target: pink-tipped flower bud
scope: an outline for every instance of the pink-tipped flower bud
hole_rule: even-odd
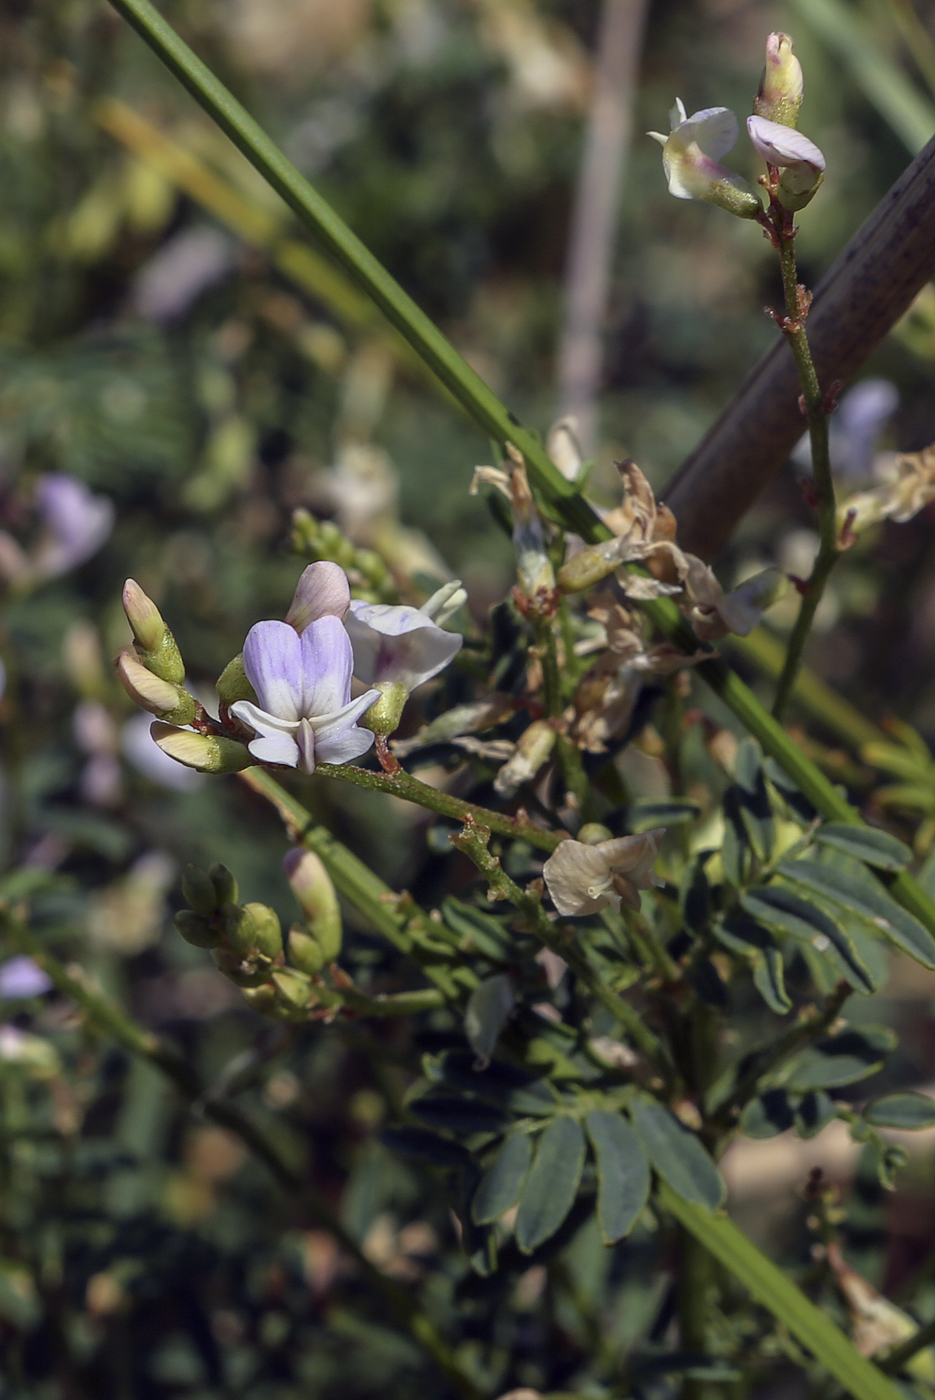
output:
[[[283,863],[284,871],[306,919],[309,932],[320,948],[324,962],[332,962],[339,956],[342,943],[342,923],[339,905],[332,881],[320,858],[313,852],[296,848],[287,853]]]
[[[775,123],[791,127],[796,126],[803,93],[803,76],[801,66],[793,51],[792,39],[786,33],[774,32],[768,36],[766,47],[766,61],[758,92],[753,105],[754,114]]]
[[[129,651],[123,651],[118,657],[116,667],[119,680],[129,696],[139,707],[172,723],[184,725],[191,722],[196,712],[196,704],[192,697],[177,685],[153,673],[139,658]]]
[[[310,623],[328,614],[343,619],[350,605],[350,588],[346,572],[336,563],[325,560],[310,563],[299,578],[291,605],[284,619],[301,634]]]

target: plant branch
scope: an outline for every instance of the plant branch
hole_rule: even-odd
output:
[[[309,1220],[332,1235],[381,1296],[420,1347],[433,1358],[466,1400],[481,1400],[482,1394],[460,1367],[454,1355],[418,1302],[405,1290],[378,1270],[326,1201],[309,1183],[305,1173],[291,1165],[255,1122],[233,1103],[207,1095],[189,1060],[169,1044],[136,1023],[94,986],[88,977],[76,969],[66,969],[21,920],[6,910],[0,910],[0,926],[14,948],[33,959],[47,974],[57,990],[80,1006],[90,1026],[122,1046],[127,1052],[156,1066],[191,1104],[197,1102],[205,1115],[237,1136],[266,1167],[285,1192],[298,1196]]]
[[[887,1374],[897,1374],[921,1351],[935,1343],[935,1319],[932,1319],[904,1341],[883,1355],[876,1358],[878,1366]]]

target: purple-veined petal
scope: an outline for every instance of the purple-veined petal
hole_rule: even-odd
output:
[[[345,706],[350,699],[352,668],[352,649],[350,639],[341,621],[336,616],[324,616],[308,624],[300,638],[303,676],[303,697],[301,715],[310,718],[329,715]]]
[[[343,620],[350,604],[350,589],[346,573],[338,564],[328,561],[317,561],[307,566],[298,580],[293,599],[285,619],[300,635],[311,622],[325,616],[333,616]]]
[[[440,628],[420,610],[406,606],[376,605],[352,601],[346,624],[354,649],[354,674],[365,684],[398,682],[410,691],[442,670],[459,651],[463,640],[460,635]]]
[[[747,129],[754,148],[767,163],[783,168],[803,164],[812,167],[816,173],[824,172],[826,163],[823,154],[817,146],[796,129],[755,115],[747,118]]]
[[[304,694],[304,658],[301,639],[293,627],[284,622],[271,620],[258,622],[250,629],[245,642],[243,656],[244,668],[257,696],[260,712],[295,723],[302,717]]]
[[[246,745],[251,755],[261,762],[281,764],[293,767],[299,766],[300,750],[295,737],[300,723],[282,720],[265,712],[249,701],[237,701],[231,708],[231,715],[254,730],[257,736]]]

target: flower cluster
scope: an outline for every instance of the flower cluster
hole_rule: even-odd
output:
[[[116,665],[126,692],[143,708],[160,717],[152,732],[161,749],[186,766],[214,772],[235,771],[256,762],[294,767],[310,775],[319,763],[343,764],[363,755],[373,745],[375,733],[385,736],[395,729],[409,693],[442,670],[458,652],[463,638],[439,625],[463,604],[467,595],[457,582],[446,585],[420,608],[351,601],[348,577],[339,565],[323,560],[305,568],[284,621],[264,620],[250,628],[242,654],[228,666],[218,682],[221,718],[214,722],[184,687],[184,669],[173,640],[153,603],[131,579],[126,586],[123,603],[136,640],[135,652],[123,651]],[[354,677],[363,689],[352,696]],[[370,729],[357,723],[366,715]]]
[[[746,125],[753,148],[767,164],[768,176],[760,180],[785,211],[799,211],[813,198],[823,179],[825,160],[820,148],[795,129],[803,90],[802,71],[788,35],[777,32],[768,37],[763,78]],[[740,129],[734,113],[723,107],[706,108],[688,116],[680,98],[670,112],[670,134],[647,133],[663,145],[663,164],[670,194],[678,198],[707,200],[742,218],[762,218],[761,200],[741,178],[718,163],[736,144]]]

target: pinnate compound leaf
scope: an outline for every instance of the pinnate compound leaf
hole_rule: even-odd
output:
[[[844,823],[829,823],[816,830],[814,839],[818,842],[839,850],[874,867],[891,871],[899,871],[907,866],[912,857],[912,853],[908,846],[887,832],[874,828]]]
[[[896,1043],[896,1036],[888,1028],[880,1026],[865,1026],[860,1029],[848,1028],[835,1035],[822,1038],[811,1045],[786,1066],[782,1076],[784,1087],[801,1092],[838,1087],[853,1083],[868,1077],[882,1067]]]
[[[532,1157],[532,1142],[529,1136],[514,1132],[506,1137],[493,1162],[484,1175],[473,1197],[471,1212],[474,1222],[479,1225],[492,1223],[517,1203]]]
[[[779,873],[792,882],[808,889],[856,915],[925,967],[935,970],[935,938],[911,915],[879,888],[838,868],[804,860],[780,863]]]
[[[637,1133],[653,1168],[684,1200],[714,1211],[722,1204],[725,1196],[724,1184],[715,1164],[699,1139],[676,1118],[669,1109],[647,1096],[640,1096],[629,1107]]]
[[[530,1253],[552,1236],[560,1227],[574,1204],[585,1156],[585,1138],[580,1124],[572,1118],[563,1116],[555,1119],[543,1133],[522,1190],[516,1221],[515,1235],[519,1250]]]
[[[871,1126],[908,1130],[919,1130],[935,1126],[935,1101],[920,1093],[905,1091],[884,1096],[870,1102],[863,1111],[863,1117]]]
[[[650,1185],[649,1167],[639,1139],[632,1127],[619,1113],[603,1110],[592,1110],[585,1119],[587,1131],[596,1159],[598,1179],[598,1221],[605,1244],[615,1243],[630,1233],[646,1203]]]
[[[781,886],[771,885],[747,892],[740,901],[747,913],[774,929],[811,944],[820,953],[832,947],[847,979],[855,989],[868,994],[875,990],[874,978],[859,956],[853,941],[841,926],[822,910],[793,891]]]

